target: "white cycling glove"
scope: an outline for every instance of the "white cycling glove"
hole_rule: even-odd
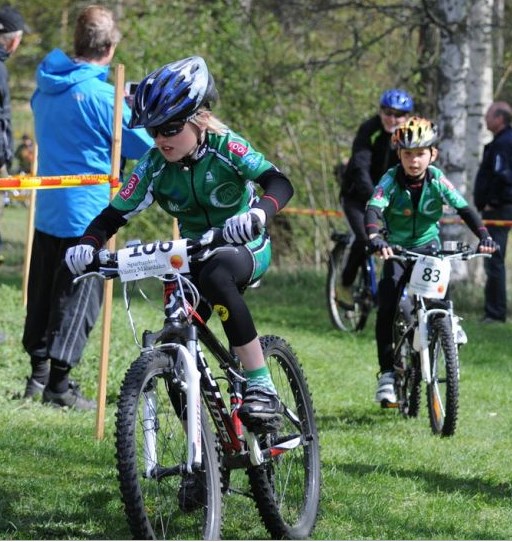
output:
[[[246,212],[229,218],[225,223],[223,231],[223,237],[228,243],[237,244],[244,244],[253,240],[260,235],[261,231],[265,224],[266,216],[264,211],[258,208],[254,208]]]
[[[93,256],[95,249],[91,245],[81,244],[67,249],[65,256],[65,261],[70,271],[75,275],[81,275],[85,273],[87,265],[91,264],[93,261]]]

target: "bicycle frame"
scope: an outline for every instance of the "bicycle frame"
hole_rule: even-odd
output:
[[[182,370],[183,376],[176,379],[187,398],[187,417],[188,453],[186,469],[189,473],[200,468],[201,461],[201,395],[204,400],[216,428],[225,457],[230,468],[241,468],[260,465],[269,459],[303,444],[301,438],[293,434],[284,441],[274,443],[271,448],[262,451],[257,436],[245,429],[238,416],[238,409],[242,403],[242,394],[244,379],[239,373],[237,360],[233,356],[215,336],[186,298],[184,291],[185,283],[189,291],[196,288],[186,277],[177,273],[163,277],[164,289],[164,302],[166,318],[162,329],[155,332],[143,332],[142,345],[136,340],[142,353],[156,348],[171,351],[175,354],[177,368]],[[157,464],[155,444],[155,434],[156,426],[151,395],[145,396],[145,431],[147,459],[146,472],[148,476],[154,471]],[[216,359],[221,369],[229,375],[230,387],[230,410],[226,405],[217,382],[213,376],[201,347],[201,341]],[[130,314],[130,302],[126,282],[123,287],[126,307]],[[294,419],[293,412],[286,409],[286,415]],[[134,337],[136,336],[133,320],[130,315]],[[153,476],[162,477],[162,472],[156,472]],[[176,340],[185,342],[185,345],[179,344]],[[299,420],[295,418],[295,423],[299,425]]]
[[[175,373],[182,371],[182,375],[174,377],[182,392],[186,393],[187,403],[187,418],[188,452],[186,470],[190,473],[200,468],[201,462],[201,395],[204,399],[220,438],[220,443],[228,458],[236,454],[242,454],[238,459],[237,464],[229,467],[242,467],[261,465],[268,457],[284,452],[287,448],[281,444],[263,454],[257,438],[253,433],[245,431],[237,413],[242,401],[242,388],[244,380],[236,369],[237,363],[231,354],[214,335],[200,317],[185,299],[181,282],[186,281],[190,289],[191,283],[179,274],[164,278],[165,303],[167,316],[162,329],[154,333],[144,332],[141,353],[156,348],[174,352],[176,361]],[[231,410],[226,405],[219,387],[209,367],[200,345],[201,340],[216,358],[221,369],[230,374],[231,396]],[[151,420],[151,413],[156,412],[151,407],[151,397],[146,397],[148,417],[144,420],[147,426],[146,439],[148,461],[145,471],[150,473],[155,464],[155,420]],[[177,282],[181,285],[176,289],[181,294],[175,296],[175,292],[169,285]],[[185,324],[181,317],[188,310],[191,320]],[[175,342],[177,339],[185,342],[186,346]],[[293,444],[294,439],[288,439],[288,446]],[[176,300],[184,305],[177,308]],[[174,304],[170,301],[173,295],[176,299]],[[158,340],[164,341],[157,345]]]
[[[368,254],[365,259],[365,264],[369,279],[368,282],[369,282],[372,299],[376,302],[378,289],[378,281],[377,277],[375,261],[374,257],[370,254]]]
[[[452,332],[455,344],[457,344],[457,335],[459,327],[459,317],[454,314],[453,303],[450,299],[443,301],[447,308],[436,306],[430,308],[426,306],[434,300],[423,296],[413,292],[414,304],[414,316],[416,320],[413,324],[414,332],[412,345],[414,350],[419,353],[421,365],[422,380],[431,385],[431,368],[429,348],[430,343],[429,336],[429,323],[431,319],[437,316],[448,316],[450,319]],[[439,258],[449,260],[467,260],[477,257],[487,257],[490,255],[478,253],[469,253],[469,247],[458,246],[458,251],[454,253],[452,250],[442,251],[438,251],[434,254]],[[411,251],[400,249],[400,247],[394,247],[399,251],[398,255],[392,257],[401,261],[413,263],[424,255]],[[446,287],[447,288],[449,284],[449,278]]]

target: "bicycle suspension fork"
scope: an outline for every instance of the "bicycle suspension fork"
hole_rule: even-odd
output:
[[[417,301],[418,305],[417,311],[417,325],[414,331],[413,348],[419,353],[420,357],[422,378],[427,384],[431,384],[432,380],[431,373],[431,363],[429,349],[430,342],[429,333],[429,322],[435,315],[439,315],[451,318],[451,311],[446,309],[438,308],[426,309],[424,299],[420,297]]]

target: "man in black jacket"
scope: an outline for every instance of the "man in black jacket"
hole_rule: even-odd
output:
[[[355,236],[347,262],[342,274],[342,286],[337,292],[337,301],[347,309],[353,308],[352,285],[357,275],[358,270],[364,259],[367,237],[364,226],[364,217],[366,204],[373,192],[375,186],[386,171],[398,163],[397,151],[391,148],[391,136],[397,126],[404,122],[412,111],[414,107],[413,99],[406,91],[399,89],[388,89],[381,95],[379,104],[380,108],[378,113],[361,124],[352,145],[352,153],[343,176],[340,198],[346,217]]]
[[[484,220],[512,220],[512,108],[507,102],[493,102],[488,109],[485,118],[488,130],[492,132],[494,136],[491,142],[484,147],[483,157],[476,178],[474,188],[474,201]],[[507,306],[506,299],[506,273],[505,260],[508,235],[510,227],[488,224],[488,232],[501,249],[484,262],[487,278],[485,289],[484,316],[481,322],[488,323],[506,321]]]
[[[0,8],[0,177],[6,177],[13,157],[14,147],[11,125],[11,112],[10,93],[8,83],[8,73],[4,63],[9,56],[16,51],[21,41],[23,34],[27,29],[23,18],[19,12],[13,7],[7,5]],[[0,263],[3,263],[2,246],[2,239],[0,233]],[[3,196],[0,199],[0,216],[3,206]],[[0,343],[4,338],[3,333],[0,331]]]

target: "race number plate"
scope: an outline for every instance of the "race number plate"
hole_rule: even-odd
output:
[[[451,266],[449,260],[439,258],[431,256],[421,256],[415,263],[411,276],[408,291],[409,292],[429,298],[440,299],[444,298],[446,294],[450,278]]]
[[[157,242],[121,249],[117,251],[118,259],[118,269],[121,282],[133,281],[149,277],[161,276],[168,273],[185,273],[189,272],[189,266],[186,249],[186,240],[175,240],[177,241]]]

